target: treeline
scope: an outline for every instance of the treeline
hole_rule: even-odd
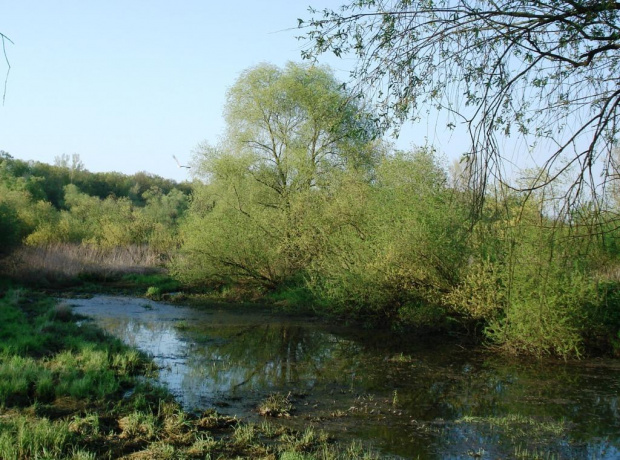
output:
[[[147,244],[167,253],[176,245],[175,237],[178,220],[188,206],[191,186],[145,173],[126,175],[119,173],[92,173],[86,170],[75,155],[69,165],[67,156],[59,158],[56,165],[14,159],[6,152],[0,152],[0,253],[6,253],[21,243],[32,246],[43,246],[59,243],[88,244],[107,248],[140,244]]]
[[[321,67],[290,64],[283,68],[263,64],[245,71],[229,91],[225,111],[227,130],[219,145],[200,145],[194,164],[192,189],[153,176],[91,175],[76,160],[55,166],[18,162],[5,154],[0,165],[0,234],[2,248],[21,243],[39,248],[58,242],[113,248],[143,244],[163,253],[170,272],[189,286],[207,288],[215,292],[240,292],[251,298],[269,299],[288,308],[312,308],[318,313],[411,331],[470,332],[496,346],[517,353],[571,357],[591,352],[620,354],[620,254],[617,228],[602,218],[601,207],[586,203],[568,216],[553,207],[562,190],[521,193],[489,183],[485,206],[473,219],[466,163],[448,168],[432,148],[412,148],[410,152],[396,151],[375,132],[375,117],[335,79],[330,70]],[[609,211],[618,206],[608,202]]]

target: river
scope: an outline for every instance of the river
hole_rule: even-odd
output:
[[[277,418],[276,422],[300,428],[310,425],[323,429],[342,441],[359,440],[370,444],[386,455],[407,458],[435,459],[486,458],[549,458],[620,459],[620,362],[602,359],[567,362],[548,360],[516,360],[482,349],[467,349],[453,342],[422,337],[405,341],[387,333],[277,315],[261,309],[252,310],[226,306],[198,309],[170,305],[139,298],[96,296],[90,299],[70,299],[76,313],[92,318],[103,329],[150,355],[159,367],[158,378],[189,412],[215,408],[220,412],[252,422],[262,420],[255,407],[273,392],[289,396],[294,408],[290,417]]]

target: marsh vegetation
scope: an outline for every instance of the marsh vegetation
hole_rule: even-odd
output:
[[[0,338],[0,459],[37,458],[59,459],[134,458],[321,458],[329,459],[377,458],[359,444],[339,446],[333,443],[331,438],[319,430],[308,429],[302,432],[288,428],[272,426],[267,422],[256,424],[241,423],[238,418],[220,415],[211,408],[193,414],[184,411],[167,390],[156,384],[153,379],[157,372],[148,356],[128,347],[83,318],[76,317],[72,311],[48,298],[28,292],[13,290],[0,297]]]

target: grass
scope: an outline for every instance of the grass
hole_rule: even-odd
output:
[[[264,422],[259,425],[243,423],[233,417],[221,416],[211,409],[200,414],[185,413],[166,391],[144,376],[152,371],[152,364],[145,357],[87,323],[76,324],[77,319],[66,304],[58,304],[42,295],[22,290],[8,290],[0,300],[0,458],[90,459],[103,458],[161,459],[168,458],[250,458],[323,460],[378,457],[355,444],[340,446],[323,433],[311,428],[299,431]],[[268,402],[276,411],[271,415],[285,415],[293,409],[288,396],[272,395]]]
[[[503,438],[514,446],[514,458],[521,459],[555,459],[560,455],[544,449],[550,439],[566,439],[569,429],[567,422],[547,419],[539,419],[518,414],[509,414],[504,416],[481,417],[467,416],[463,417],[455,422],[473,425],[478,425],[482,431],[495,438]]]
[[[53,421],[44,418],[36,419],[18,415],[9,419],[3,417],[0,423],[0,458],[7,459],[30,458],[61,458],[71,450],[75,437],[69,428],[69,423],[63,420]]]
[[[457,423],[482,424],[487,425],[492,429],[500,429],[504,430],[512,436],[516,438],[521,437],[526,437],[532,440],[548,437],[559,437],[565,435],[567,431],[567,425],[564,421],[540,420],[518,414],[509,414],[505,416],[489,417],[479,417],[465,416],[458,420]]]
[[[260,403],[257,409],[258,413],[263,416],[278,417],[289,417],[293,408],[293,405],[290,398],[290,392],[287,396],[280,393],[274,393]]]
[[[156,288],[163,292],[172,292],[180,289],[181,283],[167,275],[162,273],[129,273],[123,276],[123,280],[131,283],[138,287],[150,289],[151,288]]]
[[[155,286],[151,286],[147,289],[146,294],[145,294],[147,298],[154,300],[160,300],[162,296],[162,292],[161,288]]]

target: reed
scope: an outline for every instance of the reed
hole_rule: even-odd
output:
[[[156,273],[162,271],[162,264],[158,253],[145,245],[134,245],[123,247],[104,248],[88,244],[78,244],[61,243],[45,246],[22,246],[5,259],[0,267],[2,274],[14,279],[35,284],[55,283],[77,279],[86,280],[108,280],[115,279],[127,274],[139,274]]]

